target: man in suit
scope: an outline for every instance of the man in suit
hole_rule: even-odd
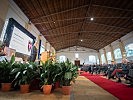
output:
[[[37,54],[37,42],[35,42],[31,50],[30,58],[29,61],[34,62],[35,62]]]

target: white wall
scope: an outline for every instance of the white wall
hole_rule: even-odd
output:
[[[122,42],[124,45],[125,46],[128,44],[133,43],[133,32],[131,32],[129,33],[121,38],[120,38]],[[120,48],[119,43],[119,41],[117,40],[111,43],[113,50],[113,51],[118,48]],[[111,52],[110,46],[108,45],[105,47],[104,47],[106,51],[107,52]],[[117,63],[121,63],[121,60],[123,59],[117,59],[116,61]],[[128,60],[133,60],[133,57],[127,57]],[[102,50],[104,49],[101,49],[99,50],[101,54],[103,53]]]
[[[97,51],[95,51],[95,50],[82,47],[79,47],[77,51],[73,49],[70,50],[69,48],[61,50],[56,53],[56,58],[59,59],[59,56],[65,55],[63,56],[66,56],[73,64],[75,59],[76,61],[75,54],[76,53],[80,54],[79,55],[78,61],[79,60],[80,60],[80,64],[84,64],[82,63],[88,64],[92,64],[89,60],[89,56],[92,55],[96,56],[96,60],[98,58],[97,55]],[[71,48],[73,48],[72,46]]]

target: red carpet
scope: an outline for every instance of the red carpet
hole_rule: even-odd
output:
[[[91,75],[85,72],[80,75],[83,76],[84,76],[93,82],[101,87],[115,96],[120,100],[133,100],[133,88],[129,87],[126,86],[126,85],[119,83],[114,82],[110,80],[103,78],[98,75]]]

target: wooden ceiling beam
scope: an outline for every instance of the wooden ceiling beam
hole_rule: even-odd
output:
[[[87,43],[84,45],[82,44],[77,44],[77,46],[79,46],[91,49],[96,50],[97,50],[97,47],[95,47],[91,45],[87,46],[89,45],[86,45],[87,44],[89,43]]]
[[[87,42],[93,41],[103,43],[105,43],[105,41],[98,40],[93,38],[81,38],[81,39],[75,38],[66,38],[63,40],[59,40],[58,42],[58,40],[54,42],[53,41],[49,41],[50,44],[54,43],[57,44],[55,43],[60,43],[64,42],[63,43],[71,41],[69,42],[74,41],[78,40],[78,42],[84,43],[84,39],[85,40],[89,41]],[[82,39],[83,41],[81,42],[80,40]]]
[[[76,43],[75,41],[70,41],[72,42],[67,41],[65,42],[59,42],[50,44],[53,46],[62,44],[60,45],[63,45],[69,44]]]
[[[113,7],[100,5],[94,4],[91,6],[98,7],[109,8],[109,9],[120,10],[129,12],[133,12],[133,10],[129,9],[125,9]]]
[[[60,49],[65,49],[69,47],[75,46],[75,44],[73,44],[66,46],[62,47],[58,47],[57,46],[56,51],[62,50]]]
[[[31,21],[35,19],[38,19],[48,17],[58,14],[63,13],[70,11],[76,10],[84,7],[87,7],[89,5],[84,5],[80,6],[73,8],[65,10],[58,12],[47,15],[40,16],[33,18],[30,19]]]
[[[59,27],[54,28],[47,30],[43,30],[39,32],[44,32],[51,31],[57,29],[68,27],[74,25],[78,24],[83,22],[84,21],[79,21],[81,22],[78,22],[71,24]]]
[[[92,33],[99,34],[100,35],[104,35],[99,33],[123,33],[121,32],[115,32],[103,31],[81,31],[81,33],[87,32]],[[72,34],[76,34],[80,32],[65,32],[67,33],[54,34],[46,34],[42,36],[47,36],[45,37],[50,36],[58,36],[62,34],[63,35]]]
[[[69,18],[60,20],[59,18],[59,20],[51,21],[46,21],[38,22],[34,22],[34,25],[45,24],[49,23],[53,23],[65,21],[76,20],[89,19],[92,17],[82,17],[78,18],[74,17],[73,18]],[[120,16],[112,17],[98,17],[94,16],[95,19],[132,19],[132,17],[118,17]]]
[[[88,3],[88,7],[86,11],[86,12],[83,23],[82,22],[81,28],[79,34],[82,30],[83,32],[83,27],[86,21],[86,20],[85,16],[86,18],[88,14],[89,11],[90,13],[90,9],[92,4],[92,0],[90,0],[89,5]],[[78,36],[78,38],[79,38],[79,37]],[[77,41],[77,43],[78,43],[78,42]]]
[[[129,28],[115,26],[113,25],[106,24],[102,23],[94,22],[86,22],[89,23],[100,25],[109,27],[121,29],[127,29]]]
[[[66,40],[66,38],[63,40],[58,40],[54,42],[52,41],[48,41],[51,43],[56,43],[54,44],[59,43],[65,42],[63,43],[67,42],[71,41],[69,42],[77,40],[76,38],[70,38],[72,39],[68,38]]]
[[[100,34],[104,32],[105,33],[122,33],[120,32],[113,32],[99,31],[83,31],[80,33],[87,33],[87,32],[89,33],[84,35],[88,35],[92,36],[90,35],[95,36],[99,36],[97,35],[101,36],[101,35],[108,38],[116,38],[116,36],[107,35],[105,34]],[[58,38],[63,35],[63,36],[73,34],[78,34],[80,32],[67,32],[69,33],[65,33],[55,34],[50,35],[46,34],[48,35],[42,35],[45,37],[58,37]]]
[[[117,38],[114,36],[104,35],[100,36],[102,35],[91,34],[89,34],[85,36],[86,38],[88,36],[99,37],[99,38],[103,36],[105,38],[110,38],[108,39]],[[83,40],[84,38],[83,36],[83,38],[81,37]]]

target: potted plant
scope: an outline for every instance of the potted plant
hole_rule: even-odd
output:
[[[40,65],[38,65],[38,63],[33,62],[29,62],[30,66],[34,67],[33,68],[34,76],[30,83],[30,90],[39,90],[41,88],[39,87],[40,81]]]
[[[16,74],[15,78],[14,79],[15,82],[14,85],[18,85],[16,84],[20,85],[20,92],[23,93],[28,93],[29,91],[29,86],[32,79],[34,78],[35,74],[34,70],[32,69],[34,69],[32,65],[27,63],[19,63],[19,68],[14,68],[11,72],[11,74]]]
[[[76,77],[77,79],[78,73],[78,67],[73,65],[67,58],[67,61],[62,63],[61,64],[63,68],[62,79],[61,77],[62,84],[62,88],[63,94],[68,95],[70,94],[71,88],[71,81],[75,81]]]
[[[42,88],[41,86],[42,90],[43,88],[43,93],[46,94],[50,94],[52,88],[53,80],[51,76],[52,66],[52,61],[50,60],[48,60],[44,63],[42,63],[42,72],[40,77],[41,81]]]
[[[51,61],[53,60],[47,60],[46,62],[42,64],[42,68],[41,79],[42,86],[44,94],[50,94],[52,87],[52,85],[56,82],[57,76],[59,76],[61,74],[62,70],[60,66],[57,65],[59,64]]]
[[[0,62],[0,82],[2,86],[2,91],[6,91],[4,92],[9,91],[10,91],[11,87],[11,84],[13,79],[13,75],[10,74],[10,73],[12,69],[13,64],[14,66],[15,61],[15,57],[14,54],[11,58],[11,60],[9,61],[6,59]]]
[[[55,75],[54,80],[55,89],[60,87],[60,82],[62,75],[61,77],[62,73],[63,73],[61,64],[57,62],[55,62],[54,65],[54,77]]]

